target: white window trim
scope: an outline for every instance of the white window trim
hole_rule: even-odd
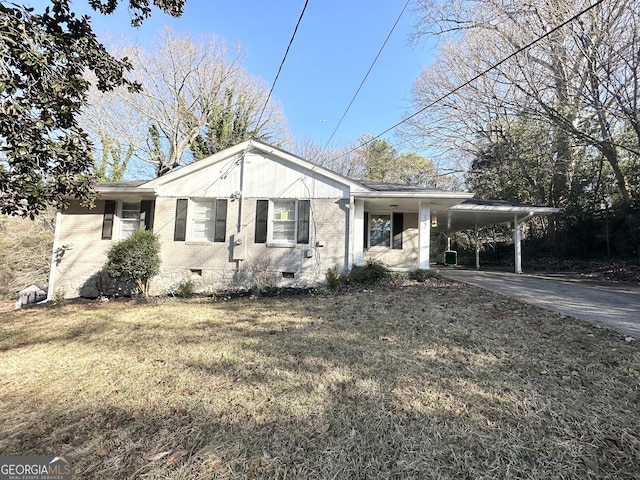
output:
[[[124,199],[122,200],[116,200],[116,209],[114,222],[113,229],[118,235],[112,235],[112,241],[120,241],[125,239],[129,237],[124,237],[122,229],[125,223],[123,216],[123,207],[125,203],[138,203],[138,228],[140,228],[140,222],[139,220],[140,216],[141,200],[130,200]]]
[[[187,224],[185,240],[186,242],[200,244],[214,244],[214,239],[194,239],[194,217],[196,202],[208,202],[213,204],[213,226],[214,232],[213,236],[215,239],[215,219],[217,204],[217,198],[213,197],[199,197],[195,198],[188,198],[187,211],[187,216],[186,220]]]
[[[193,232],[195,219],[194,215],[196,208],[196,203],[201,202],[208,202],[213,204],[213,236],[215,239],[216,220],[215,218],[218,199],[209,197],[188,198],[189,202],[187,204],[187,229],[185,239],[185,241],[192,243],[207,243],[205,244],[214,243],[212,238],[210,241],[208,238],[194,238]]]
[[[299,200],[294,198],[277,198],[275,199],[269,199],[269,207],[267,221],[267,246],[293,246],[297,245],[298,233],[298,204]],[[275,210],[275,202],[294,202],[294,217],[293,221],[294,227],[294,236],[293,240],[273,239],[273,225],[275,221],[273,217]]]

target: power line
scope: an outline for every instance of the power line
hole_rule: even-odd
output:
[[[377,135],[348,151],[338,156],[334,160],[342,158],[374,141],[383,135],[393,130],[402,124],[413,118],[469,85],[488,73],[522,52],[530,48],[539,42],[567,25],[604,2],[604,0],[598,0],[593,4],[558,25],[524,46],[519,48],[509,55],[486,69],[469,80],[443,95],[397,123]]]
[[[299,26],[306,10],[309,0],[306,0],[303,8],[296,25],[293,33],[281,62],[274,80],[257,122],[257,126],[259,127],[261,120],[269,101],[286,59],[297,32]]]
[[[325,151],[336,133],[355,100],[382,52],[400,20],[411,0],[407,0],[403,8],[382,45],[364,77],[343,114],[324,147],[321,153]]]

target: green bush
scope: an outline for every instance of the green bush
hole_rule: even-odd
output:
[[[424,282],[430,279],[436,279],[440,277],[440,274],[436,270],[426,269],[417,269],[409,272],[408,277],[411,281],[412,280],[419,282]]]
[[[148,295],[149,280],[160,272],[160,244],[158,236],[148,230],[139,230],[126,239],[115,244],[110,248],[107,254],[107,261],[105,268],[109,275],[115,279],[133,283],[144,296]]]
[[[377,284],[389,281],[392,279],[392,272],[381,262],[374,260],[369,260],[363,265],[354,265],[349,273],[348,282],[354,285],[370,285]]]
[[[173,295],[180,298],[188,298],[193,296],[195,288],[195,283],[189,278],[183,278],[178,284],[172,292]]]

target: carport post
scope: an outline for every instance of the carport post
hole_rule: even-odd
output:
[[[521,238],[521,227],[519,223],[516,215],[514,215],[514,237],[515,259],[515,273],[522,274],[522,267]]]
[[[479,234],[478,229],[476,224],[475,233],[475,252],[476,266],[476,270],[480,270],[480,249]]]
[[[531,211],[526,216],[519,220],[518,221],[517,214],[514,215],[514,238],[515,260],[515,273],[522,274],[522,260],[521,239],[522,235],[521,224],[529,218],[533,217],[534,213],[535,212]]]

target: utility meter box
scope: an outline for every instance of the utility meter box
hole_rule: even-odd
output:
[[[448,250],[444,252],[444,264],[448,266],[457,266],[457,251],[449,250]]]

